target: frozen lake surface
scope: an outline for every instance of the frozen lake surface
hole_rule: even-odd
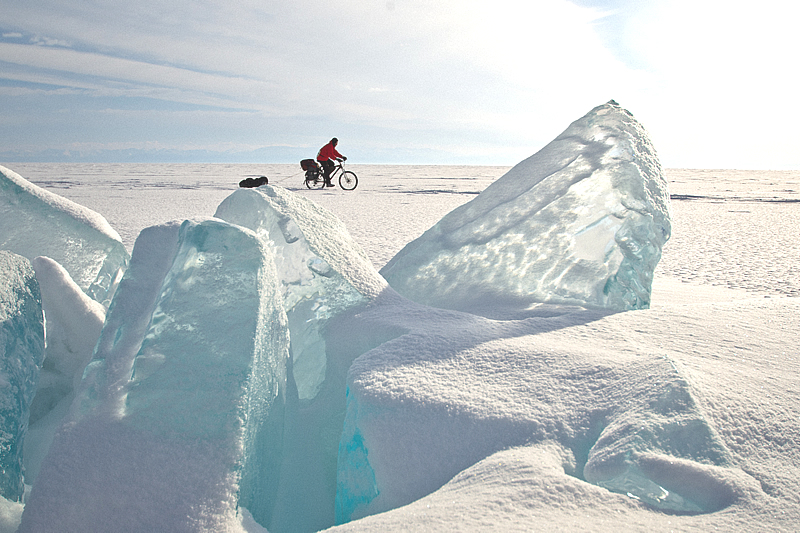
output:
[[[379,269],[407,243],[416,238],[454,208],[471,200],[510,167],[452,166],[348,165],[360,178],[357,190],[306,190],[299,165],[162,164],[25,164],[5,164],[32,182],[102,214],[119,233],[130,252],[141,229],[170,220],[213,215],[219,203],[238,187],[238,182],[248,176],[267,176],[271,182],[314,200],[337,215]],[[800,171],[761,171],[666,169],[673,209],[673,234],[665,249],[656,273],[656,281],[664,277],[711,286],[745,290],[766,295],[800,295],[800,218]]]

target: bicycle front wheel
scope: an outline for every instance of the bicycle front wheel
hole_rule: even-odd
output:
[[[352,190],[356,188],[358,184],[358,179],[355,173],[351,171],[345,171],[339,178],[339,184],[342,189],[347,190]]]

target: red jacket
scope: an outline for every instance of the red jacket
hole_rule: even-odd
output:
[[[331,142],[329,142],[319,150],[317,157],[316,156],[317,161],[325,161],[338,158],[344,158],[336,149]]]

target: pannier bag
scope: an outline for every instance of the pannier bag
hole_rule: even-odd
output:
[[[318,166],[315,160],[313,159],[305,159],[300,162],[300,163],[302,170],[307,171],[312,169],[314,170],[318,170]]]

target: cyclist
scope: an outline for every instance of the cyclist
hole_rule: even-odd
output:
[[[322,165],[323,171],[325,186],[330,187],[334,186],[331,182],[331,173],[335,167],[334,160],[344,160],[348,159],[336,150],[338,139],[334,137],[331,141],[320,149],[316,157],[317,161]]]

